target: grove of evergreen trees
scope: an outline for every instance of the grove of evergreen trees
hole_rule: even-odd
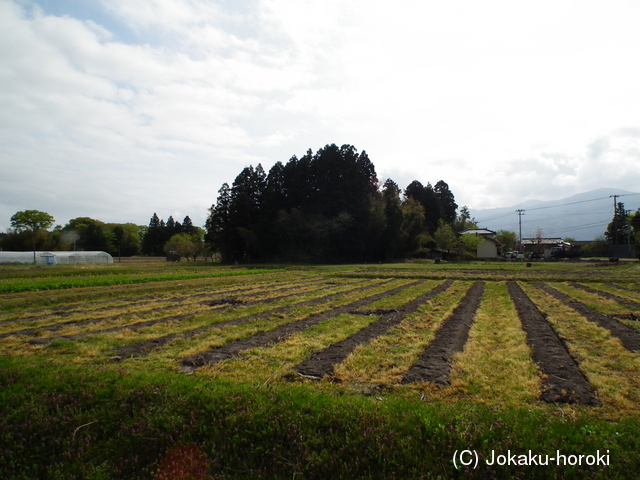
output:
[[[189,216],[185,217],[182,224],[174,220],[170,215],[166,223],[162,220],[154,213],[150,220],[149,225],[142,239],[141,251],[144,255],[153,256],[162,256],[166,255],[165,246],[172,236],[183,233],[190,234],[197,234],[200,229],[194,226]]]
[[[322,262],[375,262],[410,256],[420,256],[434,246],[433,235],[443,221],[450,226],[457,220],[454,195],[444,181],[440,181],[433,187],[414,180],[402,193],[397,184],[389,179],[380,187],[373,164],[364,150],[359,154],[354,146],[330,144],[314,153],[310,150],[299,160],[295,155],[286,164],[276,163],[267,174],[261,166],[244,168],[230,186],[226,183],[219,189],[217,201],[210,209],[206,225],[206,239],[226,262],[277,261]]]

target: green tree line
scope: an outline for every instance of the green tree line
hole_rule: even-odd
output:
[[[71,220],[64,226],[57,225],[51,229],[55,219],[47,213],[36,210],[24,210],[13,215],[11,221],[12,228],[6,233],[0,235],[0,246],[1,250],[16,251],[41,250],[46,251],[105,251],[114,256],[132,256],[141,254],[155,256],[173,255],[176,260],[183,257],[212,256],[204,244],[204,230],[193,225],[189,216],[185,217],[182,223],[174,221],[171,215],[166,222],[154,213],[148,227],[129,223],[107,223],[87,217],[79,217]]]
[[[202,238],[204,233],[202,229],[193,225],[192,221],[188,215],[184,218],[182,223],[175,221],[172,216],[169,216],[166,222],[154,213],[150,220],[149,226],[146,229],[142,238],[141,251],[144,255],[155,256],[162,256],[176,250],[166,244],[176,235],[189,236],[193,236],[198,239]]]
[[[205,230],[195,226],[188,215],[179,223],[170,216],[166,222],[154,213],[147,227],[128,223],[107,223],[87,217],[72,218],[65,226],[57,225],[51,229],[55,219],[47,213],[35,210],[18,211],[11,219],[12,229],[0,235],[0,249],[18,251],[51,250],[105,251],[113,255],[130,256],[134,255],[165,256],[175,259],[219,256],[225,262],[288,261],[311,263],[376,262],[411,257],[424,257],[433,249],[473,256],[480,239],[472,235],[457,235],[463,230],[476,227],[466,205],[459,210],[454,195],[442,179],[433,186],[414,180],[402,190],[391,178],[380,184],[373,164],[365,151],[358,152],[355,146],[330,144],[314,152],[310,149],[300,158],[293,156],[287,163],[277,162],[267,173],[261,165],[245,167],[231,184],[224,183],[218,192],[217,201],[210,207]],[[620,202],[602,241],[604,251],[607,243],[634,244],[640,242],[640,210],[632,214]],[[498,240],[509,250],[515,248],[516,238],[514,232],[498,231]]]
[[[3,250],[16,251],[41,250],[48,251],[105,251],[113,255],[131,256],[140,254],[141,242],[147,227],[141,227],[132,223],[107,223],[87,217],[80,217],[70,220],[65,226],[57,225],[51,229],[55,219],[47,213],[34,210],[26,210],[16,213],[11,220],[12,228],[0,237],[0,246]]]
[[[445,181],[424,185],[415,179],[402,191],[391,178],[380,185],[373,164],[365,151],[359,153],[354,146],[330,144],[313,153],[310,149],[301,159],[294,156],[285,164],[278,162],[266,173],[261,165],[245,167],[230,185],[224,182],[218,193],[216,203],[211,206],[206,225],[206,239],[226,262],[273,261],[328,262],[357,262],[382,261],[409,256],[424,256],[430,248],[436,248],[435,234],[443,225],[451,229],[469,220],[459,218],[454,196]]]

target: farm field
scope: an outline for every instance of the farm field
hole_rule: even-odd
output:
[[[635,478],[640,468],[637,434],[640,421],[640,263],[615,264],[582,262],[530,263],[433,263],[429,261],[384,265],[230,267],[127,259],[114,265],[34,267],[0,266],[0,439],[0,477],[5,478]],[[531,465],[530,456],[501,466],[492,456],[530,453],[584,456],[580,464]],[[480,464],[461,465],[454,456],[464,450]]]

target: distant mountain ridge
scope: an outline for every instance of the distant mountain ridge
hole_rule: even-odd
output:
[[[470,209],[471,216],[476,219],[478,227],[493,230],[507,230],[519,233],[518,216],[515,210],[524,210],[522,217],[522,234],[523,238],[536,236],[536,231],[541,228],[543,237],[573,238],[577,240],[592,240],[598,236],[603,235],[614,214],[614,202],[613,195],[621,196],[616,201],[624,203],[626,209],[636,211],[640,206],[640,193],[613,188],[602,188],[552,201],[531,200],[509,207],[486,209]]]

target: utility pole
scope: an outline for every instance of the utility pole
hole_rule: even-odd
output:
[[[617,232],[618,228],[617,215],[617,198],[623,195],[609,195],[611,196],[609,197],[614,199],[614,215],[613,219],[614,241],[614,256],[618,258],[618,249],[617,245],[618,243]]]
[[[519,247],[518,251],[522,251],[522,238],[521,219],[522,215],[524,215],[525,210],[521,209],[516,210],[516,212],[518,214],[519,220]]]

